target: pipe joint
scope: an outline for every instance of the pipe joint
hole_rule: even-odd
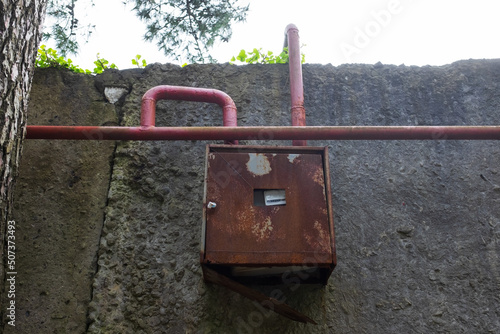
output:
[[[223,126],[237,127],[237,109],[235,104],[231,97],[224,92],[215,89],[162,85],[151,88],[143,96],[141,104],[141,128],[155,127],[156,102],[160,100],[176,100],[200,102],[215,103],[221,107],[223,112]],[[237,141],[226,141],[226,143],[237,144]]]

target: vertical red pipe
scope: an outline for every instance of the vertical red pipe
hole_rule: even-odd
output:
[[[289,24],[286,28],[285,32],[286,36],[285,42],[285,46],[288,46],[289,60],[290,83],[291,99],[292,107],[291,105],[292,125],[295,126],[306,126],[304,102],[304,98],[302,74],[300,47],[298,29],[294,24]],[[292,142],[294,146],[306,146],[307,142],[304,140],[293,140]]]

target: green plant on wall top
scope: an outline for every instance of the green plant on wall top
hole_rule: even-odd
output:
[[[230,62],[232,64],[237,60],[242,63],[253,64],[283,64],[288,63],[289,59],[288,49],[286,46],[280,54],[276,55],[271,51],[266,52],[266,53],[262,51],[262,48],[255,48],[251,51],[245,51],[243,48],[237,56],[233,56]],[[301,63],[305,63],[305,55],[301,52]]]
[[[36,61],[36,68],[61,68],[68,69],[76,73],[93,74],[99,74],[108,69],[119,69],[114,63],[109,64],[109,61],[101,57],[98,52],[96,61],[94,61],[95,67],[92,71],[80,68],[78,65],[74,65],[71,59],[67,59],[58,55],[57,51],[51,48],[47,48],[42,44],[38,50]],[[147,66],[147,63],[145,59],[141,59],[141,55],[137,54],[133,60],[132,58],[132,64],[139,68],[143,68]]]
[[[36,61],[36,67],[41,68],[47,68],[51,67],[56,68],[65,68],[77,73],[94,74],[99,74],[108,69],[119,69],[116,65],[101,57],[97,53],[97,58],[94,62],[95,68],[91,71],[87,69],[81,69],[78,65],[74,65],[71,59],[58,55],[57,51],[51,48],[47,48],[42,44],[38,50]],[[235,60],[246,64],[286,64],[289,60],[288,48],[284,48],[282,52],[276,55],[271,51],[263,52],[261,47],[260,49],[255,48],[251,51],[245,51],[243,48],[238,55],[232,57],[230,64],[234,64]],[[143,68],[147,66],[147,62],[138,53],[131,61],[133,65],[139,68]],[[305,63],[305,55],[301,52],[301,63]],[[189,65],[186,63],[181,66]]]
[[[92,72],[88,70],[85,70],[76,65],[73,64],[71,59],[66,59],[62,56],[58,55],[56,50],[49,48],[47,49],[45,45],[41,45],[38,51],[36,62],[36,67],[41,68],[47,68],[51,67],[56,68],[65,68],[70,70],[74,72],[81,73],[91,74]]]
[[[132,60],[132,64],[137,66],[139,68],[143,68],[147,66],[147,63],[145,59],[142,59],[141,61],[141,55],[137,54],[135,58],[133,59]]]
[[[97,55],[97,60],[93,62],[96,66],[93,71],[93,73],[97,74],[101,74],[104,70],[109,69],[118,69],[118,67],[113,63],[109,64],[109,61],[105,59],[100,57],[99,52]]]

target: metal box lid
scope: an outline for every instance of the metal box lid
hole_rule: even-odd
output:
[[[235,279],[244,282],[248,277],[253,283],[258,276],[281,277],[286,272],[293,272],[308,267],[310,273],[304,283],[326,283],[336,263],[331,195],[328,162],[328,152],[326,147],[280,147],[258,146],[207,145],[205,186],[201,252],[201,263],[212,267]],[[317,273],[311,274],[311,267],[318,268]]]

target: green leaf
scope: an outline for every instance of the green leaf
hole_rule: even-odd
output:
[[[255,48],[251,51],[246,52],[245,50],[241,50],[238,56],[231,58],[231,62],[237,60],[244,62],[248,64],[254,64],[258,63],[265,64],[281,64],[288,63],[289,59],[288,48],[283,48],[282,52],[278,55],[274,55],[273,51],[268,51],[264,53],[261,48]],[[305,55],[301,52],[301,63],[305,63]]]
[[[243,48],[238,55],[237,58],[237,59],[242,62],[246,62],[245,61],[247,57],[247,54],[245,50]]]
[[[67,59],[63,56],[59,56],[57,50],[50,48],[47,49],[45,45],[41,45],[37,53],[37,58],[35,63],[36,67],[43,68],[51,67],[60,68],[65,68],[77,73],[94,74],[98,74],[102,73],[105,69],[119,69],[113,62],[109,66],[109,61],[105,59],[101,58],[98,53],[95,61],[94,62],[95,67],[93,72],[87,69],[83,69],[76,65],[74,65],[72,59]],[[142,59],[142,65],[145,66],[146,65],[146,61]]]
[[[137,66],[139,68],[143,68],[147,66],[147,63],[145,59],[139,60],[141,59],[141,55],[137,54],[133,60],[132,58],[132,64]]]

